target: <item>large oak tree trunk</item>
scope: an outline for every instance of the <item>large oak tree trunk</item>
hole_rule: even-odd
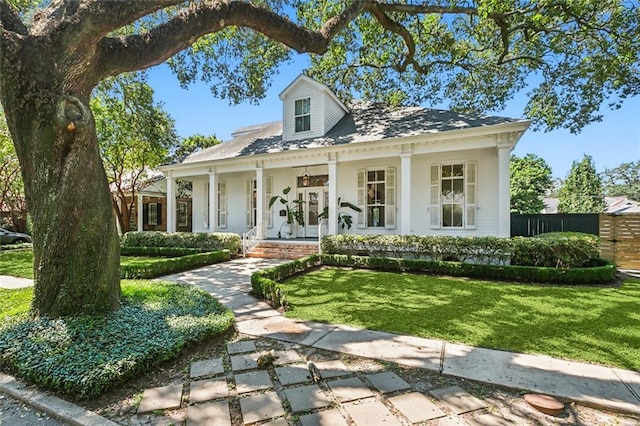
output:
[[[74,73],[73,67],[67,67],[64,75],[57,74],[55,53],[41,48],[31,53],[24,45],[22,51],[4,53],[17,53],[9,65],[6,56],[2,69],[2,102],[9,127],[21,165],[28,208],[33,220],[35,295],[33,307],[35,314],[53,317],[81,313],[95,313],[111,311],[119,308],[119,240],[105,172],[99,155],[94,121],[88,105],[92,83],[84,81],[81,72]]]

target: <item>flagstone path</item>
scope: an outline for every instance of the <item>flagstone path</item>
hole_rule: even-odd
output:
[[[138,414],[187,406],[187,426],[208,425],[256,424],[267,426],[298,424],[303,426],[320,425],[404,425],[433,420],[435,425],[460,425],[473,424],[500,425],[502,418],[484,417],[485,421],[476,419],[487,415],[485,403],[456,386],[424,392],[417,391],[392,371],[375,372],[350,368],[339,360],[309,361],[297,345],[273,341],[273,348],[258,347],[254,338],[226,344],[228,348],[223,356],[191,363],[189,379],[185,383],[145,390]],[[309,363],[313,364],[320,376],[318,381],[314,382]],[[232,418],[233,408],[240,406],[239,418]],[[471,412],[478,412],[477,416],[460,417]]]

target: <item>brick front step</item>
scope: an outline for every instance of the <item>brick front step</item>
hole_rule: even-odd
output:
[[[246,257],[257,258],[288,259],[298,259],[309,255],[318,253],[318,244],[279,243],[261,242],[250,252],[246,254]]]

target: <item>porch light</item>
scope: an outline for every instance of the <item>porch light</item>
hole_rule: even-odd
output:
[[[302,175],[302,185],[303,187],[307,187],[309,184],[310,179],[310,175],[306,168]]]

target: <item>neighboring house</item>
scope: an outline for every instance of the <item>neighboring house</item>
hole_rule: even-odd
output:
[[[628,199],[626,196],[616,196],[614,197],[604,197],[605,203],[605,208],[604,213],[611,214],[617,214],[640,213],[640,202]],[[547,197],[543,199],[545,207],[541,213],[548,214],[557,214],[558,212],[559,199],[555,197]]]
[[[144,181],[134,193],[135,198],[130,217],[130,230],[159,231],[167,231],[167,216],[166,179],[162,173],[156,170],[147,171],[147,177]],[[175,220],[174,231],[191,232],[192,228],[192,201],[190,195],[190,191],[180,191],[184,193],[177,197],[175,203],[175,212],[174,216]],[[126,195],[128,204],[131,204],[131,192],[130,189]],[[137,213],[142,210],[142,215]]]
[[[224,231],[242,234],[253,228],[260,238],[277,238],[286,218],[280,202],[268,209],[269,199],[291,186],[290,198],[304,199],[304,226],[297,226],[295,237],[318,237],[318,215],[326,206],[330,219],[326,231],[330,234],[342,232],[365,234],[417,234],[508,237],[510,233],[509,163],[510,153],[530,124],[527,120],[468,114],[417,107],[392,108],[360,101],[349,108],[338,99],[328,87],[301,74],[279,94],[284,108],[282,121],[246,127],[235,131],[231,140],[190,155],[181,163],[162,166],[169,194],[175,194],[176,179],[192,181],[193,185],[193,231],[208,232]],[[352,229],[340,229],[335,219],[339,210],[351,213],[354,218]],[[168,198],[167,220],[169,232],[175,231],[175,195]],[[358,205],[362,211],[357,213],[339,209],[338,200]]]

